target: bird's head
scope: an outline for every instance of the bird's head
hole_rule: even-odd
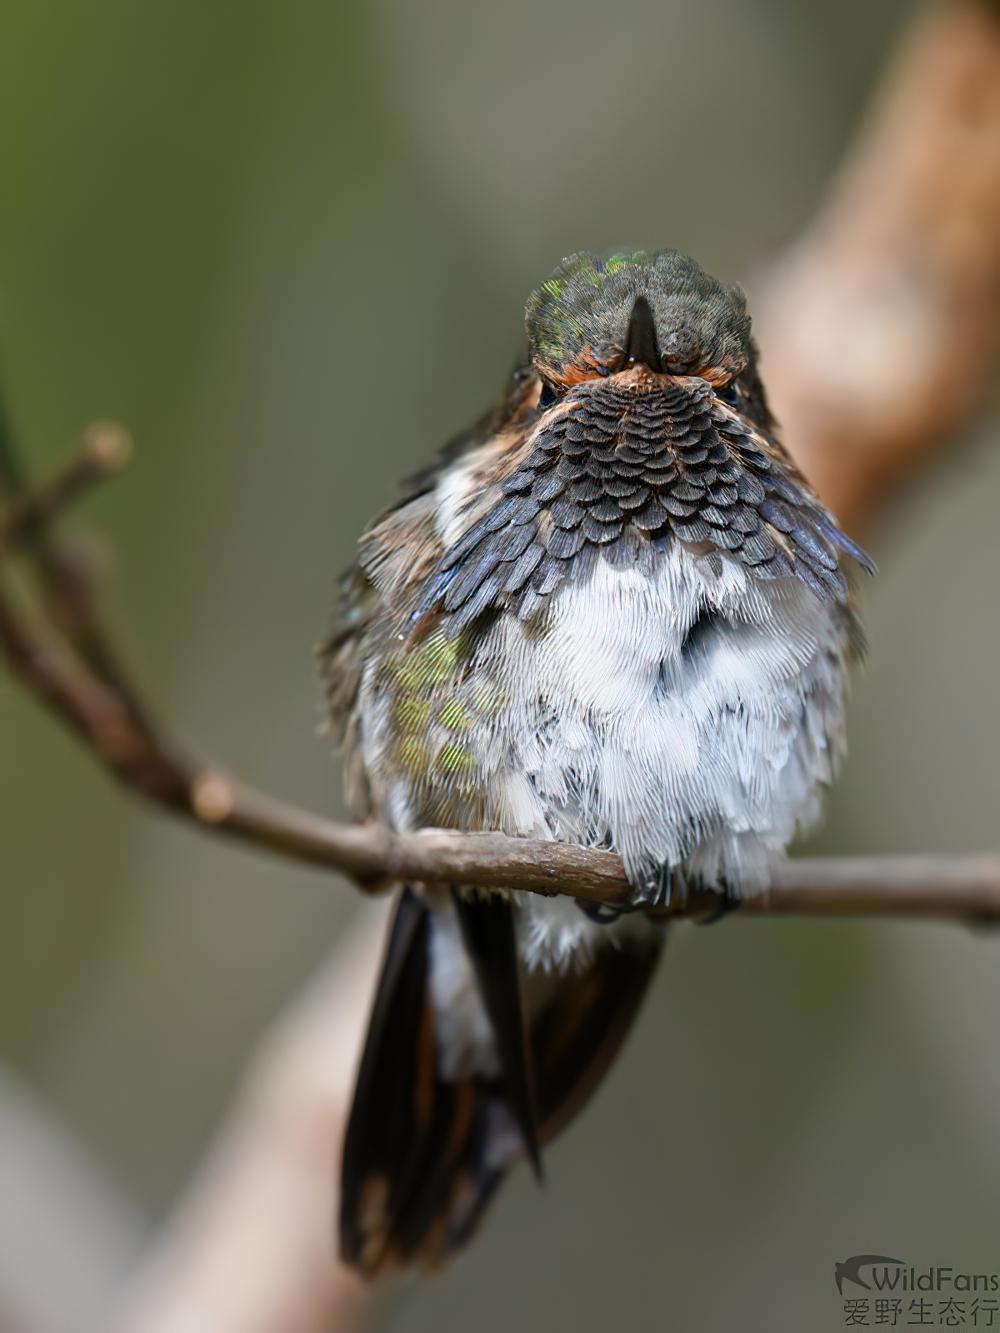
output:
[[[638,381],[650,375],[699,376],[721,390],[745,370],[751,359],[750,320],[742,290],[721,285],[690,258],[673,249],[651,251],[617,252],[601,257],[583,251],[566,258],[532,294],[526,306],[526,327],[532,363],[544,381],[556,392],[587,380],[626,374]]]

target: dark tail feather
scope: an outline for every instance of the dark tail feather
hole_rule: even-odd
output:
[[[579,1113],[604,1076],[624,1042],[643,999],[661,953],[666,931],[660,926],[641,941],[632,940],[600,951],[583,971],[566,977],[538,1012],[531,1025],[530,1038],[534,1061],[540,1142],[544,1145],[552,1140]]]
[[[468,1239],[510,1162],[519,1155],[520,1140],[500,1080],[473,1076],[445,1082],[439,1075],[437,1043],[428,988],[430,913],[415,893],[405,888],[396,909],[358,1076],[344,1144],[340,1209],[340,1245],[343,1258],[369,1276],[381,1270],[415,1263],[427,1267],[437,1266]]]
[[[366,1271],[382,1262],[389,1242],[388,1225],[405,1182],[400,1177],[400,1148],[410,1139],[412,1107],[418,1086],[426,1081],[428,1035],[426,1005],[428,911],[412,892],[405,888],[397,906],[389,937],[356,1083],[353,1104],[345,1136],[341,1186],[340,1242],[343,1258]]]
[[[404,1265],[439,1266],[469,1239],[510,1164],[526,1154],[537,1162],[538,1144],[550,1141],[579,1112],[619,1049],[644,994],[659,953],[659,934],[646,945],[603,948],[584,971],[546,980],[544,1002],[537,1005],[524,1038],[511,905],[501,898],[455,899],[464,942],[472,958],[497,1043],[502,1076],[495,1079],[473,1074],[447,1081],[440,1076],[434,1017],[428,986],[431,913],[413,891],[405,889],[397,907],[376,996],[345,1140],[341,1194],[340,1237],[342,1257],[367,1275]]]
[[[531,1064],[524,1023],[513,905],[509,898],[494,894],[469,896],[455,889],[453,896],[465,946],[473,964],[483,1002],[490,1020],[510,1107],[519,1126],[529,1160],[537,1179],[542,1178]]]

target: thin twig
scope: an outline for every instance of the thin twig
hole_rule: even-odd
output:
[[[97,423],[88,429],[81,448],[74,452],[66,462],[30,491],[15,495],[0,519],[0,549],[14,547],[47,526],[74,501],[98,484],[126,466],[131,454],[131,441],[126,431],[115,423]]]
[[[0,513],[0,564],[14,543],[33,568],[40,591],[37,624],[21,616],[0,582],[0,644],[7,644],[11,669],[24,680],[23,664],[35,660],[47,662],[52,656],[52,636],[60,638],[109,695],[105,714],[127,713],[134,728],[152,730],[151,719],[141,694],[107,632],[96,607],[92,573],[76,545],[54,530],[53,522],[78,496],[124,469],[132,455],[132,441],[125,429],[114,422],[98,422],[89,427],[77,452],[46,481],[32,486],[21,462],[6,405],[0,397],[0,501],[6,502]],[[87,680],[81,673],[76,680],[64,679],[63,715],[83,714],[83,704],[70,698],[75,688],[87,689]]]

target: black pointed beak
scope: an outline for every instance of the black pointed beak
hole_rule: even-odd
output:
[[[653,313],[646,298],[640,295],[635,298],[626,337],[625,356],[625,364],[642,364],[657,372],[661,370],[661,365]]]

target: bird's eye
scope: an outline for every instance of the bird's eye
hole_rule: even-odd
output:
[[[716,396],[719,400],[728,405],[734,407],[739,406],[740,400],[740,394],[735,382],[735,380],[731,380],[724,386],[716,389]]]
[[[553,386],[549,381],[543,379],[542,386],[538,402],[538,406],[542,411],[555,404],[557,400],[557,395]]]

